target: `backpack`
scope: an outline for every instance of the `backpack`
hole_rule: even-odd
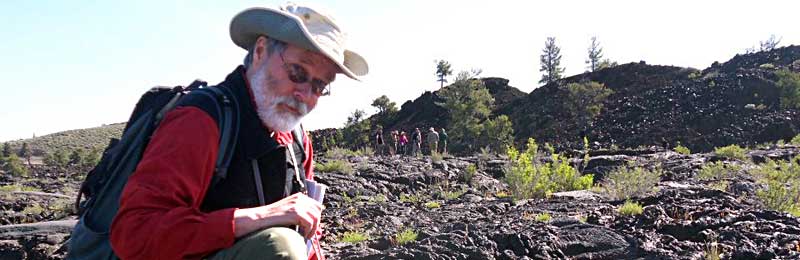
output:
[[[119,208],[119,199],[129,176],[134,172],[153,133],[166,114],[174,108],[179,99],[188,95],[203,95],[213,102],[220,117],[217,121],[220,132],[219,148],[212,185],[224,178],[234,151],[238,134],[239,122],[238,102],[234,94],[226,88],[208,87],[206,82],[196,80],[187,87],[155,87],[142,95],[124,129],[121,139],[112,138],[104,152],[99,163],[87,175],[79,191],[76,201],[79,219],[68,242],[68,252],[67,259],[119,259],[112,250],[109,237],[111,223]],[[86,200],[80,200],[85,195]]]

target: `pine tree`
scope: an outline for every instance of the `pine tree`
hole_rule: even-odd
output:
[[[450,116],[448,128],[449,138],[454,145],[465,145],[468,150],[473,149],[484,130],[483,122],[489,117],[494,102],[493,98],[481,80],[477,79],[472,79],[473,74],[469,72],[460,72],[453,84],[442,90],[439,94],[445,101],[439,105],[444,107],[448,112]]]
[[[560,68],[560,59],[561,61],[560,49],[555,42],[555,37],[548,37],[546,41],[545,48],[543,49],[543,53],[540,57],[541,69],[538,71],[544,72],[542,78],[538,83],[543,83],[548,84],[553,82],[561,78],[565,68]]]
[[[588,49],[588,59],[584,62],[588,65],[587,68],[592,72],[596,71],[599,67],[603,56],[602,49],[599,45],[599,43],[596,36],[592,36],[590,46]]]
[[[444,83],[448,81],[447,80],[446,77],[452,74],[451,64],[448,62],[444,60],[438,60],[437,63],[436,75],[438,78],[437,82],[438,80],[440,83],[440,88],[442,88]]]

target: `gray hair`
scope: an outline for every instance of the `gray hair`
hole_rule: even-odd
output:
[[[287,45],[285,42],[271,38],[267,38],[267,55],[268,57],[277,52],[282,53],[286,49]],[[244,59],[244,68],[248,68],[252,62],[253,55],[256,44],[255,42],[248,50],[248,52]]]

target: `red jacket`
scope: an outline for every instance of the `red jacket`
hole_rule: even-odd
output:
[[[203,212],[199,209],[209,186],[218,151],[219,129],[213,118],[197,107],[180,107],[168,113],[150,141],[136,170],[130,177],[120,198],[120,208],[112,224],[110,235],[111,244],[116,254],[123,259],[200,259],[218,250],[230,247],[235,242],[233,214],[235,207],[211,212]],[[313,179],[313,151],[309,138],[305,138],[303,144],[307,159],[303,165],[308,179]],[[275,140],[282,145],[287,145],[293,142],[292,134],[288,132],[275,134]]]

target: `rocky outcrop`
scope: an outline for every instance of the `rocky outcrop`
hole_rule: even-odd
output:
[[[554,193],[549,199],[512,200],[507,195],[507,187],[501,180],[508,161],[502,157],[483,156],[434,158],[395,156],[389,157],[357,156],[344,159],[354,167],[354,173],[317,172],[317,181],[329,186],[325,200],[323,247],[329,259],[698,259],[715,250],[725,259],[800,259],[800,219],[784,213],[764,209],[754,195],[759,186],[749,172],[759,162],[791,158],[800,154],[800,147],[783,146],[747,152],[747,160],[729,160],[713,154],[683,155],[661,149],[597,151],[591,153],[585,172],[594,174],[600,180],[616,167],[633,161],[646,166],[661,165],[665,173],[653,194],[633,198],[644,206],[642,215],[626,216],[617,211],[624,201],[610,199],[598,189]],[[54,214],[52,205],[60,202],[60,196],[39,192],[18,193],[14,197],[3,191],[0,197],[5,214],[0,217],[5,223],[0,229],[0,259],[63,259],[70,229],[75,222],[74,217]],[[730,184],[726,190],[716,190],[709,181],[699,180],[695,176],[702,165],[719,159],[741,165],[743,170],[726,179]],[[69,191],[78,181],[46,182],[17,178],[14,182],[49,191]],[[344,241],[343,234],[356,231],[369,237],[362,242]],[[417,237],[408,241],[398,240],[397,234],[406,230],[416,231]],[[469,165],[477,165],[477,171],[469,182],[464,177]],[[44,209],[33,217],[25,209],[37,203]],[[318,158],[323,163],[332,159]],[[539,218],[548,213],[549,219]],[[573,163],[583,165],[576,158]]]

